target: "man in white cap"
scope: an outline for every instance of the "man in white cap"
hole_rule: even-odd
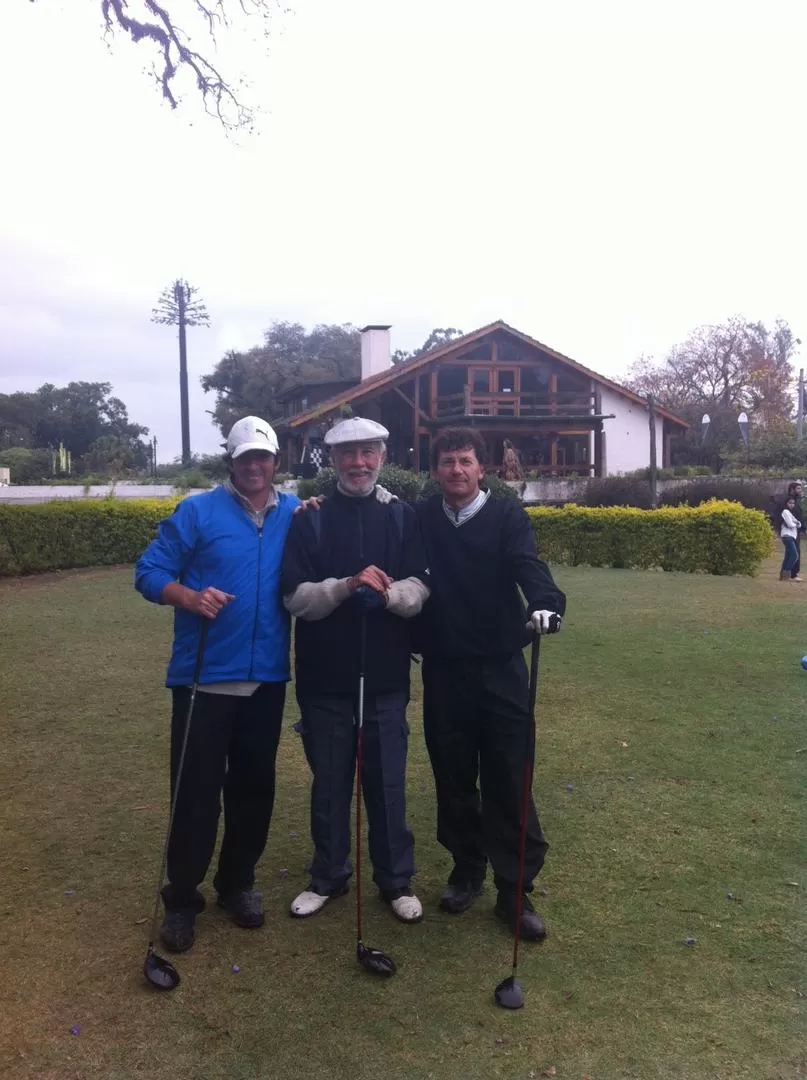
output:
[[[338,423],[324,435],[338,478],[336,489],[317,511],[298,516],[292,524],[285,551],[282,584],[285,605],[296,618],[295,634],[296,690],[301,713],[300,731],[313,778],[311,798],[311,828],[314,847],[310,884],[291,904],[290,913],[299,919],[316,914],[332,899],[345,894],[352,871],[350,860],[350,813],[355,769],[357,693],[363,653],[365,679],[362,782],[369,825],[370,856],[381,897],[400,920],[409,923],[422,919],[422,906],[412,890],[414,840],[405,818],[405,774],[408,732],[406,709],[409,697],[410,643],[406,620],[417,614],[428,595],[426,560],[412,509],[376,487],[385,454],[386,428],[370,419],[354,418]]]
[[[280,600],[278,587],[284,545],[299,499],[273,489],[279,447],[275,432],[264,420],[249,415],[233,425],[225,445],[231,475],[221,487],[182,500],[136,565],[135,586],[147,600],[175,607],[174,642],[165,685],[172,689],[171,766],[172,796],[185,729],[202,619],[210,621],[168,854],[168,882],[163,891],[166,915],[159,935],[168,950],[181,953],[193,946],[196,916],[206,905],[198,887],[207,873],[216,840],[222,790],[226,824],[214,883],[219,903],[240,927],[257,928],[265,921],[259,893],[254,891],[255,867],[265,848],[274,801],[276,756],[289,671],[290,620]]]

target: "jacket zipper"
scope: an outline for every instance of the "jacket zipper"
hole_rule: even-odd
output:
[[[256,587],[256,596],[255,615],[253,628],[251,654],[250,661],[250,668],[248,676],[248,681],[252,681],[254,664],[255,648],[258,626],[260,606],[261,573],[262,569],[262,547],[263,525],[257,527],[258,535],[258,565]]]

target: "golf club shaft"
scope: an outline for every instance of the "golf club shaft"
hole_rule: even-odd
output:
[[[364,701],[366,654],[367,623],[366,614],[361,615],[360,644],[360,668],[357,710],[356,780],[356,900],[357,922],[357,942],[361,944],[363,935],[362,920],[361,857],[361,816],[362,794],[363,741]]]
[[[518,879],[516,898],[516,918],[513,954],[513,976],[515,977],[517,969],[521,921],[523,906],[527,823],[531,794],[535,747],[535,712],[540,651],[540,637],[536,634],[533,639],[531,650],[530,670],[528,699],[529,703],[529,714],[523,768],[519,852]]]
[[[149,949],[153,946],[156,935],[161,892],[164,879],[178,796],[190,730],[192,716],[202,668],[209,625],[208,619],[203,619],[200,631],[195,666],[182,742],[170,808],[168,826],[161,860],[159,876],[155,892],[155,899],[149,935]]]

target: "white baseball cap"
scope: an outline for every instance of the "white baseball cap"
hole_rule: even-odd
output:
[[[249,451],[263,451],[277,455],[279,450],[278,440],[274,429],[266,422],[258,417],[252,416],[247,416],[236,422],[231,429],[224,445],[230,457],[234,459]]]
[[[351,443],[358,443],[374,441],[386,442],[389,436],[389,431],[382,425],[370,419],[355,417],[338,422],[325,433],[324,440],[325,444],[329,446]]]

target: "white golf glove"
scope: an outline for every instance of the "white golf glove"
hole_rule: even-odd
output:
[[[530,617],[530,625],[535,633],[539,635],[554,633],[559,632],[561,628],[561,616],[554,612],[547,610],[540,610],[532,613]]]

